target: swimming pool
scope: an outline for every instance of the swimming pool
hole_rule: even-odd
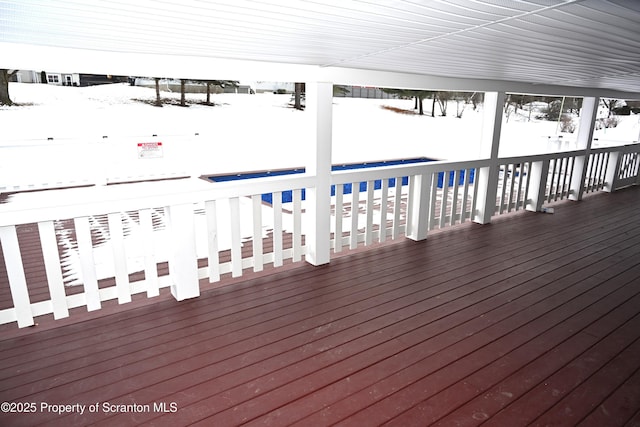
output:
[[[210,176],[207,178],[213,182],[222,182],[265,177],[297,174],[301,174],[305,172],[305,168],[293,168],[291,169],[262,171]],[[332,165],[332,171],[348,170],[369,168],[385,166],[431,162],[435,160],[424,157],[416,158],[380,161],[346,164]],[[282,194],[282,203],[292,202],[292,191],[284,191]],[[442,188],[444,181],[445,172],[438,173],[438,187]],[[352,184],[343,184],[343,194],[351,194],[352,190]],[[272,204],[272,193],[262,194],[263,201]],[[464,184],[465,171],[460,171],[459,178],[459,185]],[[454,174],[452,170],[449,174],[448,186],[453,186]],[[367,182],[360,182],[359,191],[363,192],[367,190]],[[374,180],[374,189],[380,189],[382,186],[382,180]],[[395,186],[395,178],[390,178],[388,183],[390,188]],[[402,186],[408,185],[408,176],[402,177]],[[470,174],[470,183],[473,183],[474,175],[473,169]],[[335,186],[331,185],[331,196],[335,195]],[[302,199],[305,200],[305,190],[302,188]]]

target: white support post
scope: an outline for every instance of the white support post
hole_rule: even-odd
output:
[[[599,101],[599,97],[584,97],[580,117],[580,121],[577,139],[577,147],[584,150],[583,154],[575,158],[569,193],[569,200],[578,201],[582,199],[584,190],[584,184],[593,137]]]
[[[312,132],[311,139],[311,155],[306,166],[306,174],[315,175],[315,188],[309,188],[306,192],[306,220],[308,221],[306,229],[306,261],[313,265],[320,265],[330,263],[330,254],[331,182],[332,125],[333,84],[329,82],[307,82],[306,87],[306,113],[310,115]]]
[[[200,296],[198,275],[198,271],[195,236],[194,209],[193,204],[183,204],[181,205],[176,205],[165,208],[169,232],[170,248],[169,271],[172,283],[171,288],[171,294],[179,301]]]
[[[432,174],[422,174],[414,176],[413,183],[410,187],[412,202],[410,207],[411,211],[407,213],[411,219],[407,221],[408,227],[406,233],[407,237],[415,241],[423,240],[427,238],[427,234],[429,226],[429,219],[430,197],[432,182]],[[443,210],[446,206],[446,194],[443,198]],[[445,173],[445,180],[449,175]]]
[[[484,102],[484,114],[483,133],[481,143],[481,150],[480,154],[481,158],[490,158],[490,165],[479,169],[476,176],[477,200],[476,204],[477,208],[473,218],[475,223],[485,224],[490,222],[492,217],[495,212],[497,191],[497,185],[500,165],[498,158],[500,139],[502,120],[502,109],[504,104],[505,96],[505,92],[486,92]]]
[[[529,185],[527,193],[529,197],[529,199],[525,201],[526,209],[528,211],[537,212],[542,210],[542,206],[545,200],[545,193],[547,180],[549,172],[549,159],[545,160],[532,162],[529,172]]]

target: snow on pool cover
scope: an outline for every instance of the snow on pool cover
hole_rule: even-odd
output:
[[[210,176],[207,178],[214,182],[221,182],[248,179],[264,177],[300,174],[305,172],[305,168],[294,168],[294,169],[248,172],[233,174]],[[402,159],[338,165],[332,165],[332,171],[359,169],[386,166],[406,164],[430,162],[435,160],[422,157],[420,158]],[[292,201],[292,190],[282,192],[282,202],[287,203]],[[267,203],[272,204],[272,193],[262,194],[262,200]],[[352,183],[344,184],[343,194],[351,194],[352,190]],[[438,187],[442,189],[444,178],[444,172],[438,173]],[[459,185],[464,184],[465,171],[461,171],[459,175]],[[454,174],[452,170],[449,174],[449,186],[453,186]],[[381,180],[374,180],[374,189],[381,189]],[[366,191],[367,182],[360,182],[360,192]],[[402,186],[408,185],[408,176],[402,177]],[[389,178],[389,187],[395,186],[395,178]],[[470,183],[473,183],[474,177],[473,169],[470,174]],[[331,185],[331,195],[335,196],[335,186]],[[302,199],[305,200],[305,189],[302,189]]]

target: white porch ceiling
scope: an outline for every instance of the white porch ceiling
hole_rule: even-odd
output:
[[[192,0],[176,1],[154,0],[0,0],[0,46],[5,52],[0,55],[0,67],[17,68],[26,63],[46,68],[52,57],[36,53],[48,49],[74,49],[59,52],[104,52],[110,59],[121,58],[125,64],[116,69],[135,73],[146,58],[163,58],[167,62],[188,58],[204,60],[235,60],[295,64],[332,71],[334,77],[340,69],[371,70],[429,76],[594,89],[601,92],[620,91],[640,96],[640,1],[634,0],[276,0]],[[197,71],[183,68],[185,75],[164,75],[168,77],[186,78]],[[95,72],[95,65],[87,60],[81,72]],[[215,70],[207,70],[211,78],[237,78],[216,75]],[[20,55],[40,55],[27,61]],[[197,68],[198,60],[184,63]]]

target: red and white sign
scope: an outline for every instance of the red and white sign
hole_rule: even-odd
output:
[[[138,158],[140,159],[163,158],[163,149],[162,142],[146,142],[137,144],[138,154]]]

